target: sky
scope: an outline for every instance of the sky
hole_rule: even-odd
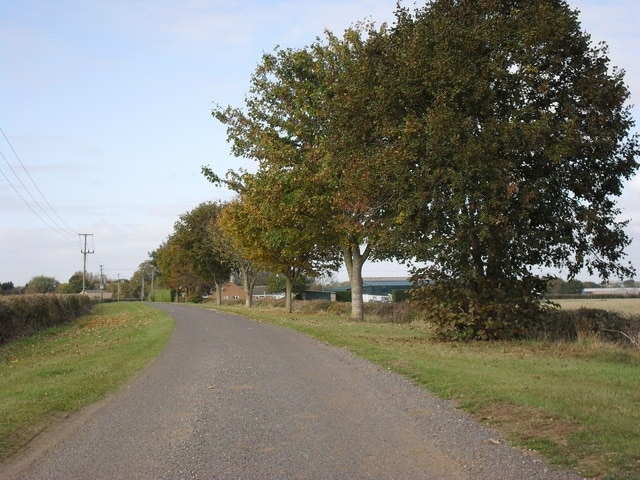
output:
[[[251,162],[231,156],[224,126],[210,115],[214,105],[241,106],[252,74],[262,55],[277,46],[294,48],[308,45],[326,29],[339,33],[356,21],[392,22],[396,0],[236,0],[0,0],[0,242],[0,281],[22,286],[36,275],[51,276],[63,283],[83,267],[84,237],[87,233],[87,271],[96,274],[102,269],[109,279],[128,278],[170,234],[178,217],[203,202],[231,199],[233,193],[209,183],[201,173],[201,166],[208,165],[221,174],[230,169],[251,168]],[[625,70],[632,104],[640,105],[640,62],[638,58],[640,3],[635,0],[569,0],[593,42],[606,41],[612,64]],[[619,203],[623,219],[631,220],[625,232],[634,240],[626,253],[640,271],[640,177],[627,182]],[[363,276],[403,276],[406,267],[388,262],[366,264]],[[337,280],[347,280],[344,268],[337,275]],[[640,118],[640,108],[632,108],[635,119]]]

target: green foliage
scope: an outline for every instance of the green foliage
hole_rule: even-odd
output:
[[[25,288],[26,293],[35,294],[41,293],[39,294],[51,293],[55,292],[59,285],[59,282],[55,278],[46,276],[36,276],[31,279],[27,284]]]
[[[70,291],[66,293],[78,293],[82,292],[83,282],[83,272],[76,272],[70,277],[68,282]],[[95,285],[91,278],[88,279],[89,281],[85,278],[85,288],[89,289],[93,289]]]
[[[172,302],[173,300],[173,294],[172,290],[168,289],[155,289],[154,292],[153,299],[152,297],[151,301],[158,302]]]
[[[555,295],[572,295],[581,294],[584,288],[584,284],[580,281],[575,279],[570,280],[565,282],[565,281],[559,278],[555,278],[548,281],[547,293]]]
[[[14,285],[13,282],[3,282],[1,283],[0,284],[0,295],[10,294],[17,293]]]
[[[151,255],[153,261],[151,267],[158,267],[160,275],[166,285],[173,289],[186,289],[188,298],[200,298],[208,293],[218,284],[224,283],[231,275],[232,267],[227,258],[220,253],[210,238],[211,225],[216,223],[223,206],[219,203],[205,202],[190,211],[183,214],[175,224],[173,234],[157,249]]]
[[[424,270],[417,270],[414,279],[415,283],[411,293],[411,302],[422,311],[422,318],[434,324],[441,339],[458,341],[521,338],[525,336],[549,307],[538,299],[545,284],[543,280],[532,277],[523,280],[511,279],[493,286],[482,284],[472,276],[466,279],[453,278],[449,275],[444,275],[436,269],[429,267]],[[420,281],[427,276],[429,281]]]
[[[404,289],[400,290],[394,290],[391,292],[391,296],[392,302],[397,303],[408,301],[410,298],[410,292],[407,290]]]
[[[286,284],[285,280],[282,276],[274,274],[269,274],[266,279],[266,293],[279,293],[284,292],[286,288]],[[304,292],[313,283],[313,279],[305,275],[300,275],[296,277],[292,287],[294,293]]]
[[[336,300],[339,302],[351,302],[352,298],[352,294],[351,290],[346,290],[344,291],[337,291],[336,294]]]
[[[274,53],[265,54],[252,77],[252,87],[246,99],[244,110],[230,107],[213,109],[214,116],[228,127],[233,154],[258,160],[259,168],[255,175],[235,172],[228,172],[226,184],[242,195],[242,202],[249,203],[251,195],[258,200],[252,215],[245,217],[244,222],[258,223],[263,219],[264,238],[252,250],[277,248],[292,261],[295,254],[309,261],[309,253],[315,252],[324,262],[323,268],[335,268],[337,254],[342,255],[354,286],[354,317],[361,318],[362,296],[359,288],[363,263],[377,252],[375,245],[388,229],[389,220],[394,215],[384,207],[398,192],[394,183],[388,180],[392,172],[398,171],[389,159],[385,132],[377,121],[384,102],[370,101],[375,97],[377,68],[384,60],[373,40],[381,38],[385,29],[376,32],[369,24],[346,30],[343,39],[328,33],[310,46],[300,49],[275,49]],[[275,268],[271,265],[267,268],[292,280],[292,266]],[[316,259],[312,268],[297,269],[302,273],[313,275],[319,272],[320,262]],[[221,182],[221,178],[206,167],[202,170],[212,182]],[[273,255],[265,255],[273,263]]]
[[[416,273],[416,301],[430,318],[439,318],[444,337],[494,339],[520,335],[543,314],[539,301],[546,292],[545,279],[538,276],[539,267],[565,270],[571,280],[582,268],[605,279],[612,275],[629,278],[634,268],[623,263],[629,240],[615,203],[624,182],[638,170],[639,138],[634,133],[623,72],[610,66],[605,45],[594,46],[565,1],[494,0],[482,2],[433,1],[413,12],[398,6],[393,28],[360,24],[338,37],[329,32],[307,48],[279,49],[264,55],[252,78],[244,109],[215,107],[213,115],[226,126],[233,154],[258,161],[257,173],[229,172],[224,183],[240,194],[244,212],[241,238],[248,239],[246,251],[291,283],[313,251],[326,261],[341,251],[351,281],[353,318],[362,319],[361,265],[370,258],[396,258],[428,264]],[[214,182],[224,181],[205,166],[203,173]]]
[[[629,179],[638,168],[638,137],[632,135],[633,120],[626,102],[629,95],[621,72],[610,68],[605,47],[590,45],[588,35],[580,30],[576,14],[563,2],[540,1],[432,2],[413,14],[401,9],[392,36],[399,99],[404,99],[395,148],[414,161],[414,173],[407,185],[398,221],[398,254],[430,264],[415,279],[430,284],[420,288],[418,299],[430,318],[439,319],[448,338],[501,338],[518,335],[541,314],[536,307],[545,290],[534,272],[540,266],[566,270],[571,278],[583,268],[606,279],[609,275],[627,276],[633,270],[622,263],[629,240],[613,199],[621,194],[623,179]]]

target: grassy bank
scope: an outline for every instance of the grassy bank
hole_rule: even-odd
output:
[[[0,460],[12,454],[29,441],[34,435],[60,416],[103,398],[106,394],[115,390],[140,370],[162,350],[173,329],[173,322],[168,315],[138,303],[115,303],[97,305],[92,314],[82,317],[70,324],[50,329],[33,336],[16,341],[0,347]]]
[[[337,346],[343,347],[410,378],[416,383],[445,398],[451,399],[481,420],[498,428],[509,440],[523,448],[539,451],[556,465],[573,469],[582,475],[605,479],[640,479],[640,352],[600,341],[596,338],[583,338],[578,342],[505,342],[452,344],[433,341],[430,326],[421,323],[397,324],[379,322],[350,322],[343,316],[321,312],[285,314],[280,309],[268,308],[248,310],[236,305],[225,310],[294,329]]]

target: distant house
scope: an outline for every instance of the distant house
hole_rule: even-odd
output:
[[[105,290],[85,290],[84,294],[85,293],[88,296],[93,299],[100,300],[111,300],[113,296],[113,293]]]
[[[267,286],[261,285],[263,286],[255,286],[253,290],[253,299],[269,298],[280,299],[285,297],[285,293],[267,293]]]
[[[245,295],[243,287],[239,286],[232,282],[228,282],[223,284],[221,288],[221,296],[223,301],[240,300],[245,300]]]
[[[300,292],[296,298],[303,300],[335,300],[335,294],[331,291],[315,291],[308,290],[306,291]]]

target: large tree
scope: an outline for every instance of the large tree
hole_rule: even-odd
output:
[[[224,203],[215,221],[209,224],[207,232],[214,252],[224,263],[230,266],[233,274],[240,277],[245,295],[245,306],[250,309],[253,305],[253,292],[257,276],[257,270],[248,253],[243,250],[243,235],[236,220],[245,221],[239,208],[238,200]],[[240,219],[236,214],[240,213]]]
[[[240,193],[239,198],[225,207],[221,216],[220,228],[230,240],[238,256],[258,268],[282,275],[286,280],[286,311],[292,312],[292,292],[295,281],[301,275],[316,276],[336,266],[335,255],[330,242],[322,236],[322,224],[317,220],[316,213],[321,206],[313,203],[304,198],[303,192],[291,187],[297,182],[286,180],[298,173],[291,171],[281,171],[277,174],[264,170],[256,174],[245,173],[240,177],[236,175],[235,186]]]
[[[611,274],[629,278],[633,268],[623,264],[624,250],[629,242],[614,199],[621,194],[624,179],[629,179],[638,168],[638,138],[630,134],[634,122],[625,103],[629,95],[621,71],[610,66],[605,45],[592,45],[588,35],[581,30],[577,13],[560,0],[495,0],[479,2],[444,0],[431,2],[413,13],[399,8],[391,41],[395,50],[396,98],[402,98],[403,119],[394,136],[397,150],[413,161],[411,181],[407,184],[399,251],[429,264],[414,275],[421,286],[417,293],[430,316],[441,323],[450,336],[491,338],[519,333],[536,317],[547,282],[536,273],[536,267],[564,269],[571,278],[583,269],[607,279]]]
[[[258,160],[260,174],[269,178],[300,203],[299,209],[309,214],[313,204],[315,224],[324,227],[315,243],[331,241],[344,260],[352,288],[352,317],[362,319],[362,267],[369,258],[378,259],[377,244],[386,233],[394,216],[390,209],[391,201],[399,192],[395,185],[398,180],[399,164],[391,162],[386,120],[389,116],[387,96],[379,93],[379,76],[385,61],[385,29],[375,30],[369,25],[360,25],[346,31],[342,39],[327,31],[324,38],[303,49],[277,49],[271,54],[265,54],[252,79],[252,87],[244,110],[229,107],[214,109],[215,117],[228,126],[228,135],[234,154]]]

